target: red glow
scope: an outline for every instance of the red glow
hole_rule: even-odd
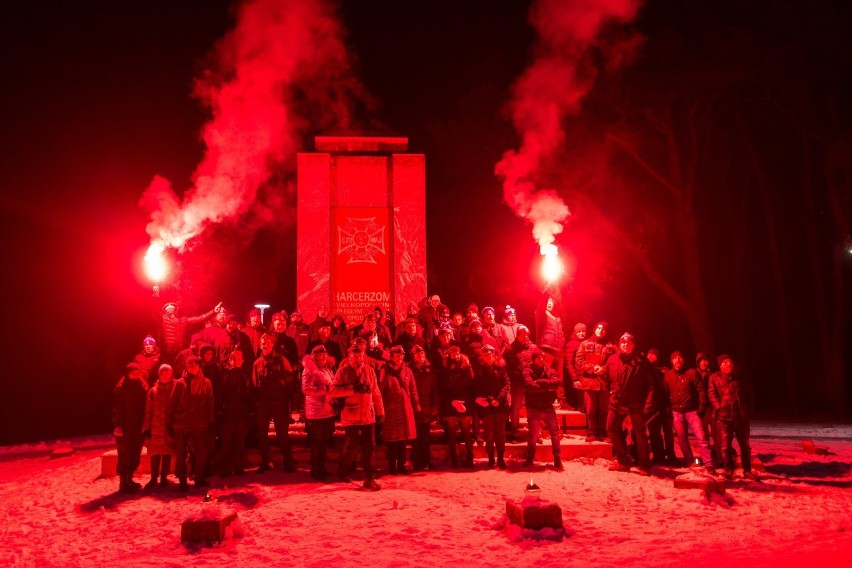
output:
[[[168,275],[168,267],[163,255],[164,251],[163,245],[159,243],[152,243],[149,247],[144,258],[144,264],[146,276],[155,284],[159,284]]]

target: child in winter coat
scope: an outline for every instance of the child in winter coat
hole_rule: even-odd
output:
[[[171,467],[171,457],[174,440],[168,436],[166,429],[166,410],[174,388],[173,373],[172,367],[166,363],[159,367],[157,381],[148,392],[143,427],[143,434],[151,465],[151,478],[145,486],[146,489],[151,489],[159,482],[160,486],[168,486],[167,476]]]

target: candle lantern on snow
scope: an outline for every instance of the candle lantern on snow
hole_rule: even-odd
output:
[[[547,539],[551,536],[560,538],[563,534],[562,511],[558,504],[541,499],[541,487],[531,478],[524,488],[524,496],[521,500],[506,499],[506,511],[509,522],[522,530],[541,531],[545,528],[548,536],[542,536]]]
[[[524,491],[524,495],[525,499],[535,502],[541,502],[541,488],[536,484],[532,478],[530,478],[529,483],[525,486]]]

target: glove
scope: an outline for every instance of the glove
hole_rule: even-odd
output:
[[[115,427],[113,434],[117,437],[122,437],[123,435],[123,431],[121,427]]]
[[[476,397],[475,402],[479,405],[483,407],[488,407],[489,403],[485,397]]]
[[[147,440],[149,440],[151,437],[151,432],[150,430],[147,430],[143,431],[143,438]]]
[[[384,415],[377,415],[376,418],[376,423],[378,424],[382,424],[384,420]]]
[[[462,413],[466,412],[466,408],[463,400],[453,400],[452,403],[453,408],[457,411],[457,412]]]

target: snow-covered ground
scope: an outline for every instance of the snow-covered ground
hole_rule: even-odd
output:
[[[567,461],[564,473],[538,466],[530,473],[511,461],[509,471],[486,470],[481,463],[473,472],[444,470],[399,477],[381,477],[382,490],[375,493],[361,492],[358,485],[312,483],[305,471],[289,475],[278,470],[259,476],[252,473],[227,479],[227,486],[214,477],[215,506],[238,512],[242,534],[212,547],[180,543],[181,521],[205,508],[200,490],[192,489],[188,495],[169,489],[129,496],[117,493],[117,479],[97,479],[105,436],[71,441],[78,451],[69,457],[49,459],[49,450],[69,442],[0,448],[0,566],[193,566],[197,565],[358,566],[634,566],[852,566],[852,426],[754,423],[752,448],[765,467],[761,483],[736,480],[728,484],[726,496],[708,499],[700,489],[674,489],[672,478],[684,471],[655,466],[650,477],[607,471],[607,460]],[[519,537],[519,532],[505,525],[505,499],[519,499],[531,475],[542,488],[542,496],[562,506],[566,536],[560,542]],[[811,439],[830,450],[828,455],[805,454],[800,440]]]

